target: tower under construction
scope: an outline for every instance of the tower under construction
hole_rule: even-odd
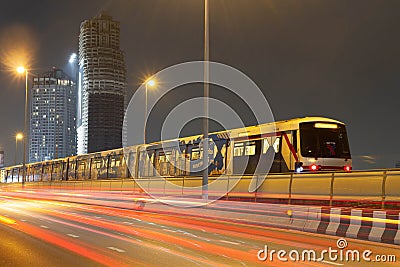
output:
[[[83,21],[80,26],[79,43],[78,105],[78,154],[82,154],[122,147],[122,135],[126,90],[126,70],[123,53],[120,48],[120,23],[112,19],[113,18],[103,12],[92,19]]]

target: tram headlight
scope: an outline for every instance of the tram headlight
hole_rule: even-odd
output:
[[[303,171],[303,167],[298,167],[296,170],[297,173],[301,173]]]
[[[296,162],[295,165],[295,171],[298,173],[302,172],[304,170],[303,167],[303,163],[301,162]]]

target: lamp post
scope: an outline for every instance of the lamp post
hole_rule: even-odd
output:
[[[208,120],[209,114],[209,105],[208,101],[209,95],[209,0],[204,0],[204,107],[203,130],[203,165],[202,190],[202,197],[204,200],[208,200],[208,150],[209,146],[208,139],[209,124]]]
[[[25,67],[21,66],[17,67],[17,72],[21,74],[25,73],[25,103],[24,122],[24,127],[23,144],[24,148],[23,157],[23,167],[22,185],[23,187],[25,183],[26,173],[26,168],[27,140],[28,132],[27,134],[28,128],[28,97],[29,99],[28,90],[28,71]]]
[[[69,59],[69,64],[71,65],[72,69],[73,83],[74,81],[75,86],[76,108],[77,108],[76,119],[76,131],[79,125],[81,125],[82,113],[82,98],[81,100],[82,94],[81,81],[79,73],[79,69],[78,56],[76,53],[72,53]],[[78,148],[77,139],[78,138],[74,138],[73,145],[75,147],[75,151]],[[58,145],[57,147],[57,158],[58,156]],[[67,149],[66,151],[67,153],[69,149]],[[59,125],[59,120],[58,123]]]
[[[15,164],[13,165],[17,165],[17,161],[18,147],[18,140],[21,140],[23,138],[23,134],[21,133],[17,133],[15,137],[15,146],[16,144],[15,149]]]
[[[148,101],[148,87],[154,87],[156,85],[156,81],[155,80],[150,78],[151,79],[147,79],[145,83],[145,105],[144,122],[144,127],[143,132],[144,136],[143,139],[145,145],[146,143],[146,121],[147,117]]]

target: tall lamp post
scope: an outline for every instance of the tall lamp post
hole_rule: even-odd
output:
[[[24,148],[23,157],[23,167],[22,185],[23,187],[25,183],[26,173],[26,168],[27,140],[28,132],[27,134],[28,128],[28,101],[29,97],[28,92],[28,71],[25,67],[21,66],[17,67],[17,72],[21,74],[25,73],[25,104],[24,123],[24,127],[23,144]]]
[[[154,87],[156,85],[156,81],[155,80],[150,78],[151,79],[147,79],[145,83],[145,105],[144,122],[144,127],[143,132],[144,136],[143,139],[145,145],[146,143],[146,121],[147,117],[148,101],[148,87]]]
[[[208,151],[209,145],[208,141],[209,121],[208,123],[209,111],[209,105],[208,101],[209,95],[209,0],[204,0],[204,107],[203,130],[203,166],[202,191],[202,197],[204,200],[208,200],[208,156],[209,158]]]
[[[13,165],[17,165],[17,161],[18,147],[18,140],[24,139],[23,138],[24,135],[21,133],[17,133],[15,137],[15,164]]]

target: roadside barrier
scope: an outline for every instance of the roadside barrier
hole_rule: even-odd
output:
[[[278,184],[281,189],[277,198],[282,200],[279,204],[263,203],[266,199],[273,199],[273,194],[266,193],[273,189],[265,184],[263,192],[254,192],[254,196],[249,197],[249,192],[243,195],[239,189],[230,193],[221,201],[213,202],[203,207],[187,208],[166,205],[148,197],[145,191],[132,179],[95,180],[85,181],[67,181],[33,182],[25,183],[23,190],[37,192],[41,194],[32,194],[28,197],[50,199],[64,201],[72,201],[84,203],[106,205],[155,212],[170,212],[185,215],[195,216],[199,215],[244,223],[255,224],[322,234],[353,238],[391,244],[400,244],[400,211],[380,208],[342,207],[315,205],[292,205],[303,196],[303,201],[309,200],[315,204],[315,196],[310,196],[310,188],[300,190],[299,181],[288,193],[291,204],[285,203],[285,193],[281,190],[285,179],[301,179],[294,176],[288,175],[279,179],[275,177],[271,184]],[[163,187],[157,189],[157,196],[168,201],[199,201],[198,197],[201,192],[185,190],[176,191],[171,193],[167,189],[165,181]],[[380,178],[375,173],[373,177],[375,187],[379,183],[382,189],[389,184],[393,186],[397,185],[398,177],[386,172],[385,182],[377,182]],[[350,199],[351,188],[339,190],[333,181],[333,195],[327,199],[332,203],[340,197]],[[21,184],[17,183],[0,184],[3,195],[22,193]],[[384,204],[385,199],[390,199],[391,207],[396,199],[394,190],[385,188],[385,194],[379,197],[371,196],[375,201],[381,197]],[[106,194],[104,199],[85,197],[79,197],[79,194],[91,195]],[[313,179],[327,179],[322,177],[312,178],[310,173],[307,183],[311,183]],[[360,179],[360,173],[352,183],[352,187],[356,185],[355,181]],[[368,194],[372,195],[377,192],[371,189]],[[225,201],[234,199],[243,201]],[[363,199],[370,199],[367,195]],[[341,182],[341,187],[346,183]],[[333,179],[345,179],[337,177]],[[355,192],[361,192],[357,188]],[[185,178],[181,178],[183,183]],[[69,191],[74,191],[73,195]]]

